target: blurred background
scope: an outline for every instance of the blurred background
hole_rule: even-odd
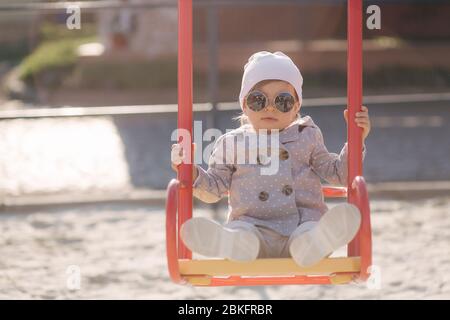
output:
[[[164,257],[164,215],[165,187],[174,174],[170,167],[171,134],[177,126],[177,0],[147,0],[79,1],[79,28],[69,29],[68,22],[74,15],[66,10],[75,2],[56,1],[0,0],[0,298],[279,298],[450,298],[449,274],[450,212],[450,115],[449,111],[450,91],[450,1],[364,1],[364,7],[375,4],[381,8],[381,30],[364,28],[364,103],[370,110],[372,130],[366,142],[367,154],[364,164],[364,175],[369,186],[374,223],[374,262],[380,264],[384,277],[382,290],[368,291],[363,287],[299,289],[295,287],[197,289],[176,287],[168,280]],[[253,53],[261,50],[286,52],[299,67],[304,78],[302,115],[310,115],[321,128],[329,151],[338,153],[346,140],[346,128],[342,113],[346,106],[347,27],[346,0],[285,0],[194,0],[194,118],[202,122],[202,130],[217,128],[224,132],[239,125],[231,119],[239,114],[238,96],[244,64]],[[205,205],[195,201],[200,214],[223,221],[227,213],[225,199],[218,204]],[[81,289],[69,289],[67,267],[77,265],[81,271]]]

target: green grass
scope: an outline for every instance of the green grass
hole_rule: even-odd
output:
[[[87,37],[85,38],[66,39],[57,41],[56,40],[44,42],[38,46],[36,50],[24,59],[19,66],[19,75],[22,80],[29,80],[40,73],[54,69],[71,67],[77,62],[77,48],[82,44],[95,41],[96,37]]]
[[[68,30],[65,25],[60,25],[52,23],[44,23],[39,30],[39,36],[41,43],[33,52],[23,59],[19,65],[19,75],[22,80],[30,80],[41,73],[54,70],[67,69],[73,66],[77,61],[77,48],[82,44],[96,41],[96,29],[94,24],[83,24],[80,30]]]

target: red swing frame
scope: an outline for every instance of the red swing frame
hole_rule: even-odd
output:
[[[324,197],[347,197],[347,201],[357,206],[361,212],[362,220],[360,230],[347,248],[347,257],[339,258],[328,258],[311,268],[302,268],[296,265],[292,259],[259,259],[253,262],[243,263],[215,259],[193,260],[191,251],[182,243],[179,234],[180,226],[192,216],[193,197],[192,182],[192,164],[181,164],[177,179],[172,179],[167,188],[166,217],[166,244],[168,268],[171,280],[176,283],[188,283],[201,286],[217,286],[311,284],[339,284],[348,283],[354,280],[366,281],[370,275],[369,270],[372,260],[371,229],[369,199],[364,178],[362,174],[362,130],[353,121],[349,121],[347,130],[348,144],[348,187],[323,186]],[[178,26],[178,128],[186,130],[192,135],[193,112],[192,107],[192,0],[178,0],[179,21]],[[348,29],[347,90],[349,119],[353,119],[362,106],[362,0],[348,0]],[[188,145],[192,145],[192,139]]]

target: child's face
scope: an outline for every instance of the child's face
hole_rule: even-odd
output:
[[[255,130],[266,129],[276,129],[281,130],[289,126],[296,118],[296,116],[300,109],[301,105],[301,99],[300,102],[297,98],[293,109],[288,112],[284,113],[278,110],[273,103],[277,95],[282,92],[288,92],[294,97],[296,97],[295,90],[292,85],[284,81],[278,80],[272,80],[268,81],[263,81],[257,84],[253,90],[257,90],[263,92],[267,97],[269,101],[269,105],[261,111],[254,111],[249,108],[244,99],[244,113]]]

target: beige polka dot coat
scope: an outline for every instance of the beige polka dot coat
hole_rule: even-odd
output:
[[[207,171],[197,165],[199,175],[193,185],[194,196],[207,203],[217,202],[224,196],[229,195],[228,200],[229,208],[228,221],[239,220],[270,228],[283,235],[289,236],[304,221],[317,221],[328,210],[322,193],[321,178],[334,185],[347,185],[347,142],[339,154],[327,152],[321,131],[309,116],[300,117],[277,135],[256,135],[249,124],[226,133],[217,139],[213,147]],[[362,152],[365,158],[365,145]],[[257,143],[253,138],[257,137]]]

